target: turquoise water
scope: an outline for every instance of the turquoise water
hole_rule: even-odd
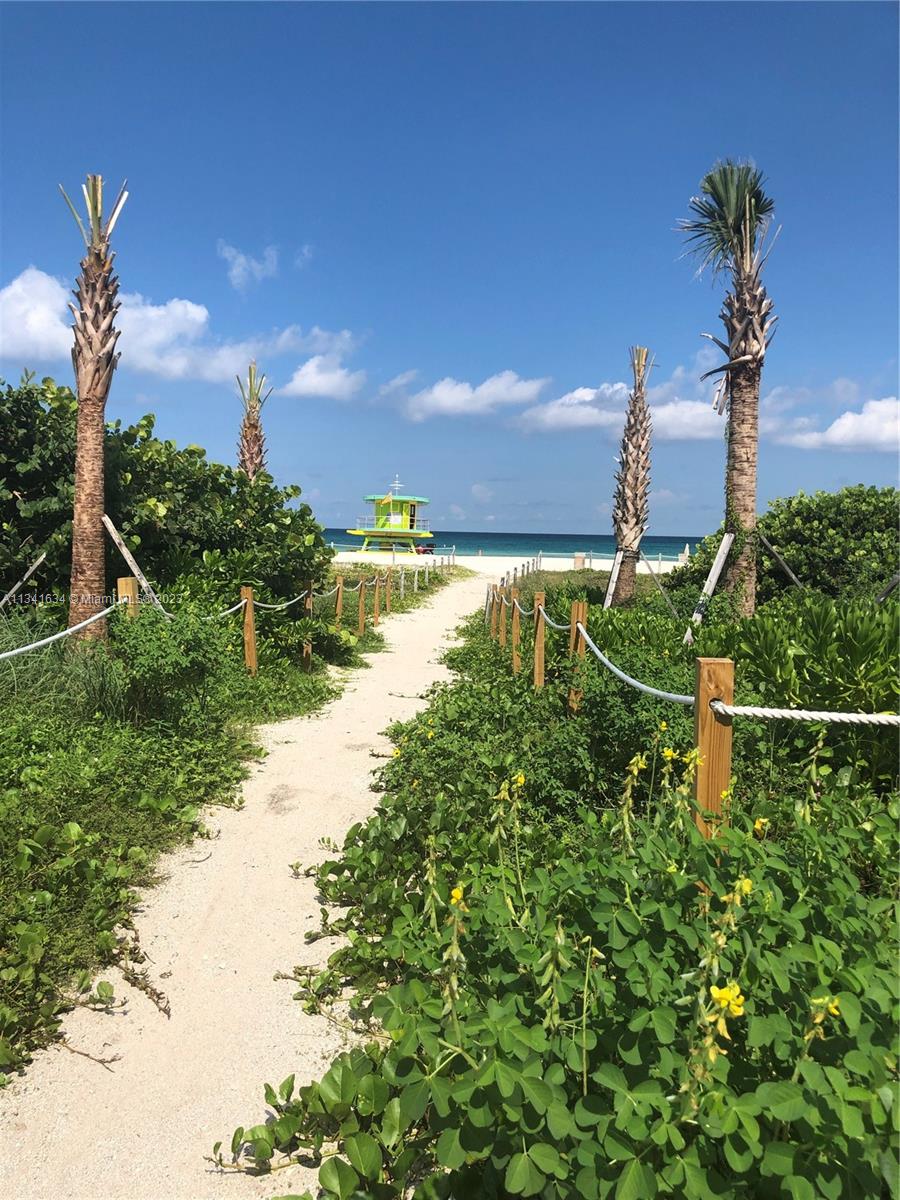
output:
[[[542,551],[545,555],[569,555],[582,552],[610,558],[615,552],[615,540],[611,535],[545,534],[457,531],[434,531],[434,539],[430,543],[440,554],[441,548],[455,546],[458,555],[476,555],[480,552],[486,556],[499,556],[522,559],[532,558]],[[670,537],[647,536],[643,539],[642,548],[647,557],[654,559],[661,554],[664,559],[677,557],[688,543],[692,552],[701,538],[693,535],[679,535]],[[333,542],[340,548],[349,548],[363,545],[361,539],[354,539],[341,529],[325,529],[326,541]]]

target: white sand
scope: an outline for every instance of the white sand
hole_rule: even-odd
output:
[[[293,877],[287,864],[298,859],[307,865],[328,855],[317,846],[322,836],[340,840],[347,827],[371,813],[377,797],[369,791],[369,772],[391,748],[380,732],[393,720],[408,718],[425,705],[420,693],[448,673],[436,660],[459,620],[482,604],[484,578],[474,577],[453,583],[419,609],[385,620],[386,651],[372,657],[371,668],[353,672],[343,694],[318,714],[263,728],[260,733],[269,753],[245,785],[242,811],[214,809],[206,819],[217,834],[214,842],[199,841],[162,862],[163,883],[145,894],[136,921],[153,980],[171,999],[170,1021],[114,972],[107,975],[128,1008],[111,1016],[78,1008],[65,1019],[65,1034],[72,1046],[99,1057],[120,1056],[110,1070],[57,1046],[39,1054],[25,1075],[0,1093],[3,1151],[0,1157],[0,1196],[7,1200],[253,1200],[315,1188],[315,1172],[299,1167],[261,1178],[219,1173],[202,1159],[217,1139],[228,1145],[233,1128],[265,1121],[262,1083],[277,1084],[294,1071],[299,1085],[321,1074],[343,1045],[333,1026],[303,1013],[288,982],[273,982],[274,972],[325,960],[335,944],[333,938],[306,946],[303,934],[319,925],[319,908],[312,879]]]
[[[392,555],[388,552],[367,552],[363,554],[351,551],[340,551],[335,556],[335,564],[353,564],[370,563],[380,567],[394,565],[396,569],[402,566],[413,570],[418,566],[421,570],[426,563],[434,564],[441,556],[402,554]],[[521,570],[522,562],[516,558],[505,556],[456,555],[456,565],[467,567],[495,581],[515,568]],[[575,568],[574,556],[545,556],[542,560],[542,571],[567,571]],[[613,559],[594,556],[592,563],[586,556],[584,566],[590,566],[594,569],[608,571],[612,566]],[[651,564],[655,574],[666,574],[680,564],[670,560],[659,563],[656,558],[651,558]],[[641,560],[638,564],[638,573],[645,574],[648,570],[646,564]]]

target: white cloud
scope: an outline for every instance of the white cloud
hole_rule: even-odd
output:
[[[33,360],[42,362],[67,358],[70,354],[73,343],[73,336],[67,322],[67,301],[71,297],[62,283],[34,267],[30,266],[0,292],[0,357],[7,359]]]
[[[416,379],[419,373],[417,369],[410,369],[396,376],[379,388],[379,396],[387,396],[402,392]]]
[[[256,259],[219,238],[217,245],[217,255],[228,263],[228,280],[236,290],[242,291],[252,282],[259,282],[263,279],[276,276],[278,268],[278,251],[276,246],[265,247],[262,259]]]
[[[471,493],[474,499],[479,503],[484,504],[488,503],[492,499],[494,494],[492,490],[482,483],[474,483],[471,488]]]
[[[466,513],[463,508],[456,504],[451,504],[449,507],[449,511],[452,517],[456,519],[463,520],[466,518]]]
[[[294,353],[344,355],[354,348],[354,339],[349,330],[332,333],[315,326],[306,333],[297,325],[237,341],[224,341],[212,338],[207,307],[178,297],[157,305],[138,293],[123,293],[117,323],[122,332],[118,343],[123,367],[171,379],[196,379],[211,382],[229,382],[246,368],[250,359]],[[69,294],[62,282],[31,266],[0,291],[0,359],[18,359],[23,365],[69,360],[73,339],[67,306]]]
[[[865,401],[860,411],[846,410],[822,431],[805,428],[776,433],[775,438],[780,443],[804,449],[823,449],[883,451],[896,453],[900,447],[900,405],[896,396]],[[806,426],[810,423],[807,418],[802,424]]]
[[[700,381],[700,375],[716,363],[716,353],[710,348],[704,347],[696,354],[691,367],[676,366],[669,378],[649,387],[647,394],[651,409],[655,437],[659,440],[704,440],[723,436],[724,422],[711,406],[713,383]],[[526,410],[521,416],[520,425],[529,432],[544,432],[592,428],[609,430],[613,437],[618,437],[622,427],[630,386],[622,381],[600,383],[598,387],[579,387],[558,398]]]
[[[720,439],[724,437],[725,422],[708,401],[674,400],[660,405],[651,404],[654,438],[665,441],[700,440]]]
[[[528,409],[521,414],[520,422],[525,429],[533,431],[555,431],[569,429],[621,426],[628,395],[628,387],[623,383],[605,383],[596,388],[580,387],[556,399]]]
[[[492,412],[503,405],[533,403],[548,381],[547,379],[521,379],[514,371],[506,370],[488,378],[476,387],[466,382],[447,377],[410,397],[406,411],[412,420],[421,421],[431,416],[479,415]]]
[[[295,255],[294,262],[295,269],[303,269],[312,259],[314,255],[314,249],[312,245],[307,243],[302,246]]]
[[[329,398],[339,400],[348,400],[363,386],[366,376],[363,370],[352,372],[341,364],[340,357],[336,354],[319,354],[310,358],[295,371],[290,381],[279,390],[280,394],[289,396]]]

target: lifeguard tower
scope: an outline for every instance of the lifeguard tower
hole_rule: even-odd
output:
[[[373,550],[383,550],[413,554],[427,552],[422,544],[433,538],[428,522],[423,520],[419,514],[421,507],[430,503],[427,497],[400,494],[402,485],[396,475],[393,484],[386,495],[372,494],[364,497],[365,502],[374,504],[374,514],[360,518],[356,528],[347,530],[348,534],[364,538],[361,552]]]

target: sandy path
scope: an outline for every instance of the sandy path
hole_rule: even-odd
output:
[[[274,972],[327,958],[332,941],[304,944],[304,931],[317,926],[319,911],[312,880],[293,877],[287,863],[317,861],[321,836],[340,839],[347,827],[370,812],[377,798],[369,789],[372,755],[390,749],[381,732],[392,720],[408,718],[424,705],[418,694],[448,674],[436,659],[460,619],[482,603],[485,579],[476,577],[449,585],[420,609],[388,619],[382,627],[388,645],[366,668],[352,673],[343,695],[317,714],[262,728],[260,735],[270,752],[245,785],[245,806],[241,811],[214,810],[208,819],[218,836],[212,843],[199,842],[163,861],[164,883],[147,893],[136,920],[153,979],[160,982],[172,1003],[169,1021],[116,974],[109,976],[128,1008],[112,1016],[77,1009],[64,1022],[70,1044],[99,1057],[121,1056],[111,1071],[57,1047],[40,1054],[25,1076],[0,1093],[0,1195],[6,1200],[208,1200],[270,1197],[315,1186],[315,1173],[298,1167],[262,1179],[216,1172],[203,1158],[219,1138],[227,1145],[233,1128],[265,1120],[262,1083],[276,1084],[293,1071],[299,1084],[319,1074],[341,1047],[339,1035],[321,1019],[306,1016],[291,998],[291,984],[273,981]]]

